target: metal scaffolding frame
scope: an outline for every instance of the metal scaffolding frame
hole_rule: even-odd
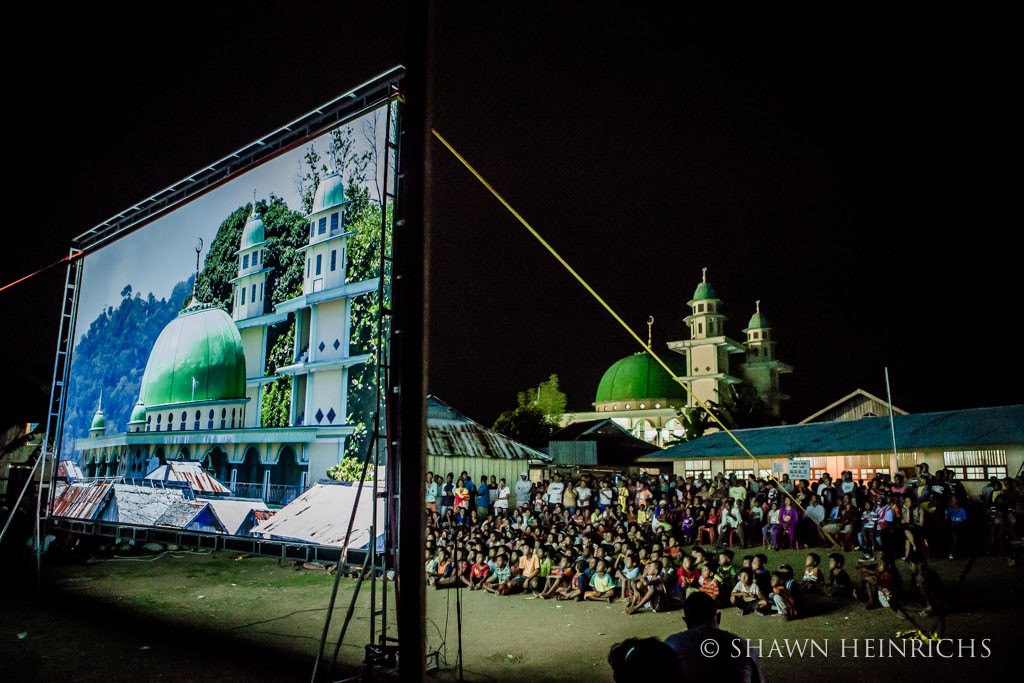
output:
[[[264,163],[326,131],[349,122],[378,107],[388,98],[390,83],[401,79],[405,72],[405,66],[397,65],[251,143],[197,171],[102,222],[73,239],[73,244],[80,249],[92,249],[118,238],[231,180],[236,176]]]
[[[385,518],[378,521],[374,499],[370,545],[363,564],[363,574],[371,578],[371,619],[367,663],[394,662],[396,653],[406,664],[402,677],[422,678],[425,653],[423,618],[423,566],[418,551],[423,524],[423,505],[400,505],[400,492],[404,486],[419,493],[423,466],[422,448],[425,392],[423,367],[424,301],[424,274],[423,187],[397,190],[411,168],[413,182],[424,182],[426,46],[414,47],[420,81],[415,84],[410,148],[402,151],[405,67],[397,65],[291,122],[143,200],[75,237],[69,258],[44,444],[40,455],[35,528],[37,576],[41,576],[42,551],[47,525],[68,533],[172,541],[179,545],[221,548],[274,557],[338,562],[340,568],[353,567],[339,549],[303,544],[58,519],[50,516],[63,430],[67,380],[70,368],[84,256],[150,223],[223,184],[333,128],[341,126],[386,103],[387,121],[380,255],[377,396],[373,436],[365,463],[373,462],[376,498],[378,464],[386,457]],[[389,572],[397,572],[394,593],[399,613],[408,616],[396,625],[399,636],[412,635],[410,642],[397,646],[399,639],[390,635],[387,614]],[[397,312],[385,306],[393,277],[400,281]],[[411,562],[399,565],[401,538],[410,549]],[[400,334],[409,340],[392,355],[392,336]],[[412,23],[418,34],[427,15],[415,11]],[[376,536],[382,525],[384,530],[383,557],[377,553]],[[387,244],[394,226],[402,246]],[[382,579],[378,607],[377,579]],[[377,617],[381,618],[378,638]]]

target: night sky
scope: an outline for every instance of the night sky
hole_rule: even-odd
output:
[[[775,331],[779,357],[795,367],[782,386],[792,397],[784,416],[795,422],[859,387],[884,397],[883,367],[890,366],[894,404],[912,412],[1019,403],[1024,364],[1014,349],[1020,251],[1008,243],[1013,220],[992,182],[1005,159],[1001,95],[1011,82],[1007,44],[995,34],[1001,20],[972,10],[812,9],[769,7],[663,11],[629,5],[612,12],[526,4],[440,3],[434,28],[432,122],[638,331],[653,314],[655,344],[686,337],[683,318],[703,265],[725,307],[728,335],[739,340],[757,298]],[[65,256],[71,237],[403,59],[405,29],[401,13],[337,2],[257,11],[174,4],[173,16],[142,16],[83,4],[57,12],[43,8],[26,30],[46,43],[41,55],[9,69],[9,112],[19,114],[8,164],[17,177],[7,206],[5,282]],[[614,360],[639,350],[621,329],[439,144],[433,145],[430,269],[430,391],[487,424],[524,389],[557,372],[572,409],[588,410],[601,375]],[[4,423],[44,419],[64,272],[54,271],[0,294],[3,313]]]

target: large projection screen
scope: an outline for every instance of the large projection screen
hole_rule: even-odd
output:
[[[75,297],[76,318],[57,455],[60,475],[50,510],[51,519],[170,528],[235,535],[253,535],[273,521],[262,538],[314,543],[328,535],[286,518],[289,504],[301,496],[326,501],[349,499],[351,491],[321,490],[330,470],[366,453],[376,398],[376,341],[381,232],[392,209],[386,187],[396,184],[396,151],[387,145],[389,113],[397,108],[395,93],[405,69],[396,67],[131,208],[77,238],[85,252],[81,282]],[[349,547],[369,541],[358,528]],[[359,503],[369,508],[376,496],[368,494]]]

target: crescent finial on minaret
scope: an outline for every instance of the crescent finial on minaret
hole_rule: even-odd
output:
[[[707,282],[706,276],[707,268],[708,267],[702,267],[702,282]]]
[[[647,321],[648,331],[648,337],[647,346],[650,350],[652,343],[652,327],[654,323],[654,316],[649,316]]]
[[[760,313],[760,300],[756,300],[755,302],[756,308],[756,312],[759,313]]]

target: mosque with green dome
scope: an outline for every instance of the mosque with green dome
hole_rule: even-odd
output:
[[[780,415],[782,402],[789,397],[780,390],[780,375],[792,372],[792,367],[778,360],[772,330],[760,308],[760,300],[755,305],[755,311],[744,329],[745,341],[739,342],[727,336],[725,330],[726,317],[721,313],[722,302],[708,281],[706,267],[688,305],[691,313],[683,319],[689,331],[689,339],[667,342],[667,348],[675,353],[661,356],[672,370],[674,378],[645,352],[639,352],[616,361],[601,377],[593,403],[593,411],[565,413],[559,423],[566,425],[581,421],[610,418],[639,438],[661,447],[684,437],[684,427],[679,417],[680,409],[697,406],[695,397],[705,402],[718,402],[728,391],[729,385],[748,383],[774,415]],[[730,364],[731,356],[744,355],[734,375]],[[686,384],[688,392],[675,378]]]
[[[323,178],[317,188],[308,220],[309,240],[300,250],[306,258],[301,295],[269,307],[270,292],[264,290],[270,268],[264,267],[265,233],[254,201],[236,253],[238,273],[230,282],[234,291],[230,311],[194,299],[161,331],[149,354],[138,399],[124,433],[108,434],[101,401],[87,437],[75,441],[85,475],[140,479],[167,460],[198,459],[237,495],[259,497],[271,502],[288,502],[344,457],[346,439],[354,433],[356,426],[346,423],[350,367],[367,362],[369,354],[350,354],[351,298],[376,291],[377,279],[346,283],[346,244],[352,233],[344,231],[346,201],[342,177],[336,171]],[[262,427],[261,407],[264,388],[284,375],[292,378],[288,427]],[[268,328],[287,322],[294,315],[295,328],[292,363],[267,376]]]

